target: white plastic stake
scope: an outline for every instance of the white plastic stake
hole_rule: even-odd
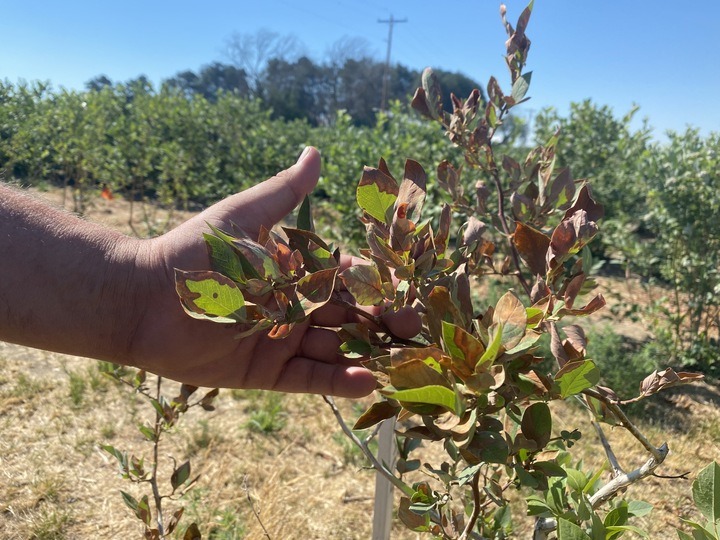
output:
[[[376,477],[372,540],[389,540],[392,524],[393,496],[393,486],[381,473],[377,472]],[[394,467],[397,450],[395,435],[395,417],[382,421],[378,434],[378,453],[377,457],[379,462],[386,465],[391,471]]]

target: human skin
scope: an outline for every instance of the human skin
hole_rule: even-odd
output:
[[[210,266],[202,233],[208,231],[207,222],[226,231],[233,222],[254,238],[262,226],[270,228],[296,207],[318,182],[321,163],[318,151],[308,146],[295,165],[264,182],[221,201],[162,236],[151,239],[134,239],[51,207],[19,190],[0,184],[0,340],[142,368],[184,383],[208,387],[251,388],[357,397],[369,394],[376,386],[371,372],[349,363],[336,353],[341,342],[332,328],[357,317],[339,306],[326,306],[314,312],[310,320],[296,327],[288,338],[274,341],[261,332],[238,341],[233,326],[197,320],[185,315],[175,291],[174,269],[203,270]],[[419,331],[419,318],[408,309],[384,316],[384,323],[399,337],[411,337]],[[348,267],[354,261],[344,257],[340,267]]]

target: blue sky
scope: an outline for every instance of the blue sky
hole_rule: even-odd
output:
[[[82,88],[85,81],[101,73],[118,82],[144,74],[156,83],[182,70],[194,69],[213,61],[225,61],[222,48],[232,32],[253,33],[262,28],[297,36],[313,59],[323,61],[326,49],[343,36],[366,38],[377,59],[384,59],[388,26],[376,21],[390,17],[406,18],[409,22],[395,26],[391,60],[419,69],[427,65],[461,71],[484,84],[493,73],[503,85],[507,73],[502,58],[505,36],[498,14],[499,3],[494,0],[457,1],[397,0],[386,2],[379,0],[265,0],[259,1],[231,0],[126,0],[122,2],[0,0],[0,79],[50,80],[55,87]],[[537,0],[527,34],[533,39],[528,66],[534,73],[526,114],[549,105],[566,112],[570,102],[590,98],[597,103],[610,105],[619,114],[625,114],[636,102],[640,107],[639,117],[647,117],[658,138],[666,129],[684,130],[686,125],[698,126],[704,133],[720,130],[720,105],[716,97],[720,81],[720,64],[715,47],[720,11],[719,0],[697,0],[691,3],[666,0]],[[514,22],[526,2],[507,0],[510,19]]]

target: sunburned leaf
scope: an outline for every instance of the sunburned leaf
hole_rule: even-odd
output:
[[[176,289],[186,310],[192,315],[198,315],[216,322],[230,323],[243,321],[245,301],[242,293],[235,283],[229,278],[218,273],[209,271],[187,272],[175,269]]]
[[[543,233],[518,221],[513,237],[513,242],[517,248],[520,255],[534,275],[545,275],[546,271],[546,257],[548,249],[550,245],[550,238]]]
[[[248,239],[240,238],[233,241],[233,247],[247,259],[247,260],[258,273],[260,278],[264,280],[276,280],[280,278],[282,274],[276,260],[269,251],[259,244]],[[242,269],[246,269],[245,265]]]
[[[496,306],[493,318],[493,322],[502,326],[502,345],[507,349],[511,349],[519,343],[525,332],[527,324],[527,315],[525,307],[515,294],[509,291],[501,297]]]
[[[421,213],[426,193],[426,184],[427,180],[425,171],[418,162],[408,159],[405,164],[404,177],[399,189],[395,205],[397,209],[400,204],[407,204],[406,211],[406,218],[417,224],[421,218]]]
[[[529,406],[525,411],[522,418],[521,427],[521,431],[526,438],[535,442],[539,451],[548,444],[551,436],[552,426],[552,419],[549,407],[545,402],[537,402]]]
[[[642,396],[649,396],[667,388],[684,384],[695,382],[704,378],[702,374],[687,372],[676,372],[671,368],[667,368],[660,372],[656,370],[648,376],[641,382],[640,391]]]
[[[348,268],[341,273],[340,277],[348,290],[353,296],[358,304],[367,306],[380,304],[384,301],[385,297],[383,293],[381,277],[379,272],[375,266],[369,265],[356,265]]]
[[[392,386],[399,390],[410,389],[432,386],[443,386],[447,388],[451,386],[449,382],[444,376],[420,359],[413,359],[387,369]]]
[[[387,387],[379,391],[387,397],[402,402],[435,405],[443,407],[453,412],[456,412],[456,397],[454,391],[445,386],[435,385],[417,388],[398,390],[392,387]]]
[[[566,209],[571,203],[575,194],[575,184],[568,168],[563,168],[553,181],[550,190],[549,202],[553,206],[560,209]]]
[[[485,351],[484,345],[476,338],[463,329],[446,321],[442,321],[442,328],[443,342],[452,359],[453,366],[458,369],[458,374],[462,376],[468,376],[472,374],[478,361]]]
[[[392,404],[388,401],[384,400],[372,404],[370,408],[360,416],[353,427],[353,430],[361,430],[366,429],[375,425],[383,420],[393,417],[400,411],[400,407]]]
[[[356,196],[358,204],[366,213],[381,222],[386,222],[386,214],[389,208],[393,206],[398,196],[398,186],[394,179],[378,169],[375,168],[365,167],[357,189]]]
[[[299,251],[308,270],[313,272],[338,266],[338,262],[331,252],[332,250],[322,239],[313,232],[300,229],[282,227],[288,237],[290,249]]]
[[[566,398],[572,395],[577,394],[586,389],[590,388],[599,382],[600,376],[600,372],[591,360],[579,360],[566,363],[558,372],[555,376],[555,380],[559,385],[561,397]]]
[[[595,201],[590,194],[589,186],[585,183],[582,187],[573,204],[566,212],[563,219],[567,219],[573,215],[577,210],[583,210],[587,213],[588,221],[596,222],[604,216],[604,210],[603,206]]]
[[[303,312],[303,317],[307,317],[315,310],[326,304],[329,300],[332,294],[335,284],[338,268],[324,269],[305,276],[298,281],[296,290],[299,302]]]
[[[442,118],[443,114],[443,109],[442,90],[438,78],[430,67],[424,69],[421,77],[422,85],[425,94],[428,107],[433,118]]]

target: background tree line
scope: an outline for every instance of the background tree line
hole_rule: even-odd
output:
[[[292,164],[305,144],[316,145],[323,153],[323,171],[314,202],[325,208],[327,230],[322,234],[347,244],[359,239],[363,229],[347,217],[356,211],[355,188],[364,165],[374,165],[382,155],[399,175],[406,157],[413,157],[432,171],[441,159],[451,155],[459,167],[463,162],[433,126],[422,121],[406,106],[409,93],[419,84],[419,73],[397,65],[391,73],[393,103],[389,111],[376,110],[384,66],[374,61],[351,58],[319,64],[302,55],[297,58],[272,58],[255,71],[231,64],[211,64],[194,73],[187,70],[164,82],[157,89],[144,77],[118,83],[101,76],[89,81],[85,90],[54,90],[48,83],[0,83],[0,170],[5,179],[36,186],[66,186],[78,212],[104,188],[135,201],[150,200],[169,207],[200,207],[249,186]],[[670,134],[665,142],[653,141],[649,127],[632,128],[633,111],[620,117],[609,108],[588,102],[573,104],[565,117],[546,109],[537,116],[531,143],[547,141],[559,126],[563,132],[558,153],[559,164],[569,166],[577,178],[590,178],[595,195],[606,207],[601,244],[594,252],[606,271],[622,270],[642,277],[644,283],[657,283],[665,293],[651,304],[657,339],[638,350],[634,358],[639,374],[668,356],[678,365],[696,365],[713,374],[718,368],[718,329],[720,321],[720,141],[717,132],[704,136],[694,129]],[[526,125],[519,118],[507,121],[498,153],[507,153],[522,163],[528,150]],[[464,97],[475,82],[446,73],[444,88]],[[462,176],[463,190],[472,195],[480,178]],[[614,352],[623,365],[619,371],[627,381],[632,362]],[[434,199],[428,207],[440,210],[439,190],[429,189]]]

